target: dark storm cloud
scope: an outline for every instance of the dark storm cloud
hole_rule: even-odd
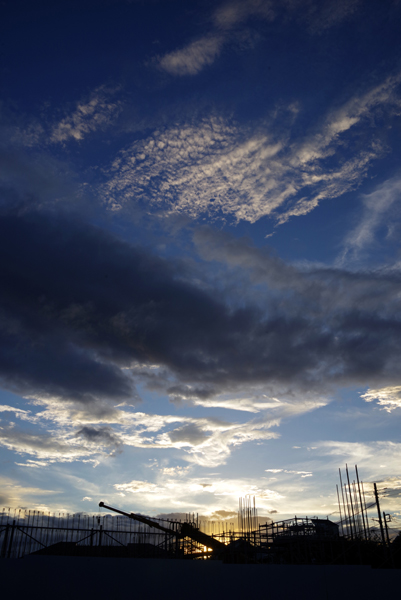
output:
[[[98,445],[112,446],[119,447],[122,443],[120,439],[113,431],[112,427],[103,427],[97,428],[89,426],[84,426],[78,431],[75,436],[84,438],[88,442]]]
[[[168,434],[170,439],[173,443],[177,442],[188,443],[192,445],[197,445],[205,441],[207,437],[206,433],[194,424],[190,424],[173,431]]]
[[[219,243],[213,247],[210,231],[196,240],[209,260],[213,254],[247,271],[253,283],[267,283],[264,307],[248,301],[239,309],[218,295],[191,283],[180,265],[152,256],[150,252],[128,245],[99,229],[65,217],[24,213],[3,215],[0,219],[1,288],[0,293],[0,374],[5,386],[27,394],[45,394],[94,404],[97,399],[130,401],[135,393],[128,366],[161,365],[170,376],[169,387],[173,394],[205,397],[240,385],[269,384],[300,386],[304,389],[322,389],[331,382],[342,384],[399,380],[399,318],[401,282],[398,273],[349,273],[328,269],[303,272],[242,242],[216,237]],[[175,375],[176,387],[171,382],[171,375]]]

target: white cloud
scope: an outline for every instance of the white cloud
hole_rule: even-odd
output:
[[[211,16],[212,26],[209,32],[205,35],[196,39],[179,49],[169,52],[162,56],[156,57],[155,61],[159,67],[172,75],[179,76],[194,75],[200,72],[203,68],[212,64],[220,54],[224,45],[231,41],[238,44],[244,36],[236,36],[233,29],[251,16],[257,16],[264,19],[271,20],[273,16],[270,3],[265,0],[244,0],[240,2],[228,2],[217,8]]]
[[[327,400],[313,397],[297,398],[292,401],[264,397],[264,401],[252,403],[251,398],[245,399],[245,409],[240,398],[234,399],[225,406],[223,400],[218,398],[215,405],[211,400],[211,407],[231,409],[262,414],[256,418],[243,422],[237,422],[209,417],[193,417],[178,415],[161,415],[144,413],[125,406],[125,411],[117,408],[107,411],[102,417],[102,411],[91,413],[90,407],[86,410],[80,404],[64,402],[60,403],[55,399],[35,399],[34,404],[46,408],[29,417],[30,423],[39,428],[33,433],[22,432],[11,425],[0,428],[0,444],[17,453],[34,457],[36,461],[28,460],[17,465],[35,468],[58,462],[91,462],[96,465],[128,447],[157,450],[176,449],[187,463],[208,467],[214,467],[226,463],[233,451],[247,443],[258,443],[280,437],[274,428],[278,427],[282,418],[288,418],[314,410],[326,404]],[[40,428],[45,423],[49,433],[43,434]],[[158,467],[157,461],[148,466]]]
[[[40,461],[31,462],[21,466],[36,467],[43,466],[49,462],[70,462],[91,456],[92,451],[72,438],[69,438],[59,432],[57,436],[38,432],[34,434],[25,432],[17,429],[12,426],[0,427],[0,445],[19,454],[24,454],[36,457]]]
[[[79,141],[83,139],[86,135],[97,130],[105,128],[111,124],[117,115],[120,109],[121,103],[117,101],[111,101],[110,98],[115,92],[115,90],[108,90],[104,87],[100,87],[93,92],[88,100],[83,102],[78,103],[74,111],[54,126],[49,140],[54,143],[62,143],[72,139]]]
[[[185,214],[198,219],[203,213],[212,218],[217,215],[253,222],[267,215],[275,215],[279,223],[283,223],[291,216],[304,215],[312,210],[324,199],[337,197],[357,187],[365,176],[372,161],[382,155],[384,150],[379,140],[369,139],[364,148],[349,152],[347,159],[335,157],[338,146],[346,147],[354,129],[359,133],[368,116],[372,119],[377,106],[389,110],[397,101],[395,91],[400,82],[401,73],[387,79],[364,94],[352,98],[341,107],[329,112],[321,125],[314,132],[295,142],[290,142],[291,125],[283,132],[281,123],[286,122],[281,113],[252,131],[233,122],[215,117],[197,122],[181,124],[155,131],[148,138],[136,142],[120,152],[107,172],[109,179],[99,191],[111,210],[117,210],[138,202],[149,208],[156,206],[167,212]],[[293,114],[293,107],[288,107],[287,113]]]
[[[210,515],[221,509],[236,509],[238,505],[238,498],[248,495],[256,496],[258,508],[269,510],[285,497],[277,491],[264,487],[260,482],[249,478],[239,479],[232,479],[212,477],[192,477],[188,476],[184,479],[176,479],[168,474],[160,474],[155,483],[141,480],[135,480],[125,483],[113,484],[116,490],[135,495],[135,503],[147,506],[149,511],[157,511],[160,506],[164,511],[185,509],[185,510],[201,512],[206,515]]]
[[[31,468],[38,468],[48,466],[49,462],[45,461],[40,461],[27,459],[26,463],[21,463],[15,462],[16,465]]]
[[[388,441],[354,442],[324,441],[326,442],[318,442],[316,449],[317,453],[326,457],[325,463],[325,469],[338,467],[338,458],[341,457],[343,464],[348,463],[351,481],[356,478],[353,472],[353,464],[358,466],[360,480],[364,482],[364,489],[368,503],[373,500],[373,482],[377,483],[381,499],[382,510],[391,511],[399,510],[399,500],[401,496],[401,471],[400,467],[401,451],[401,443]],[[327,461],[327,457],[332,457],[331,462]]]
[[[370,389],[365,393],[360,395],[366,402],[370,402],[377,401],[378,404],[384,408],[387,412],[391,412],[397,408],[401,408],[401,386],[390,386],[385,388],[375,389]]]
[[[339,24],[339,23],[353,15],[361,5],[361,0],[336,0],[336,2],[318,0],[318,2],[313,2],[309,1],[309,3],[302,2],[297,4],[303,9],[304,14],[304,18],[308,23],[308,27],[311,34],[323,34],[328,29]]]
[[[31,416],[30,421],[35,422],[48,421],[60,426],[68,427],[72,425],[77,426],[83,426],[89,424],[116,424],[126,422],[130,419],[129,412],[99,399],[95,402],[90,402],[86,403],[82,402],[68,401],[63,398],[34,394],[25,397],[31,404],[42,409]]]
[[[188,462],[206,466],[214,466],[225,463],[233,450],[245,443],[266,440],[279,436],[270,429],[279,425],[279,419],[274,416],[267,416],[263,419],[241,423],[224,421],[210,417],[198,418],[175,415],[148,414],[137,411],[116,409],[107,411],[103,417],[97,412],[90,419],[90,410],[85,410],[75,403],[59,403],[54,399],[34,400],[35,404],[45,405],[45,410],[38,412],[30,417],[31,424],[40,427],[45,422],[49,432],[45,434],[39,429],[33,433],[19,430],[11,423],[0,428],[0,444],[12,451],[34,457],[47,463],[29,461],[17,465],[33,468],[56,462],[89,461],[96,465],[108,456],[122,451],[124,446],[148,449],[164,450],[168,448],[174,448],[182,452],[182,458]]]
[[[210,399],[194,399],[193,404],[197,406],[201,406],[209,408],[223,408],[227,410],[243,411],[253,413],[258,413],[268,409],[276,409],[281,402],[275,399],[267,400],[262,400],[250,398],[231,398],[225,399],[214,398]]]
[[[250,422],[225,429],[226,430],[215,431],[201,443],[192,445],[188,451],[189,456],[187,458],[190,462],[209,467],[217,466],[226,462],[234,447],[238,447],[247,442],[253,442],[277,438],[278,434],[269,430],[273,426],[278,425],[278,420],[266,423]]]
[[[240,446],[245,443],[271,439],[279,436],[270,430],[279,424],[279,420],[271,418],[264,421],[250,421],[246,423],[230,423],[210,418],[187,418],[163,417],[152,415],[143,415],[143,420],[137,422],[137,428],[121,435],[121,439],[129,446],[160,449],[177,448],[183,452],[182,458],[188,462],[209,467],[217,466],[226,462],[234,448]],[[163,430],[166,425],[170,425],[175,422],[181,425]],[[143,422],[143,430],[138,428],[139,422]]]
[[[158,494],[160,495],[164,492],[163,488],[155,484],[145,481],[141,481],[133,480],[126,484],[115,484],[114,487],[118,490],[124,490],[124,492],[129,492],[133,494],[139,493],[144,495],[151,494]]]
[[[227,30],[231,29],[251,16],[256,16],[267,20],[271,20],[274,18],[273,3],[266,0],[244,0],[240,1],[235,1],[227,2],[219,6],[214,12],[212,16],[212,20],[215,26],[220,29]]]
[[[283,472],[290,474],[302,475],[300,476],[302,477],[308,477],[313,476],[313,473],[308,471],[287,470],[286,470]]]
[[[311,471],[288,470],[277,478],[259,476],[235,478],[225,477],[218,473],[202,477],[187,473],[185,478],[177,478],[160,470],[153,481],[137,480],[114,484],[114,488],[127,494],[126,506],[135,506],[137,511],[144,510],[148,513],[156,513],[160,510],[176,512],[193,511],[220,521],[225,514],[229,519],[234,518],[238,508],[238,497],[255,496],[258,517],[274,513],[281,519],[295,514],[326,515],[336,510],[335,481],[330,489],[322,492],[321,483],[313,482]],[[320,471],[326,470],[320,464]],[[319,485],[319,493],[315,485]]]
[[[17,480],[4,476],[0,476],[0,503],[1,507],[11,507],[15,508],[28,505],[32,509],[36,509],[38,505],[43,506],[42,496],[51,496],[57,494],[58,492],[54,490],[44,488],[39,488],[27,485],[21,485]],[[40,497],[39,501],[35,498]]]
[[[366,467],[367,471],[371,473],[369,479],[374,481],[377,476],[384,477],[380,470],[383,464],[387,465],[389,474],[397,473],[400,469],[401,443],[397,443],[389,441],[357,442],[329,441],[317,442],[315,449],[318,453],[326,456],[343,457],[345,463],[352,464],[356,464],[362,469]]]
[[[222,408],[226,410],[230,410],[253,413],[259,413],[268,410],[276,410],[284,407],[283,400],[265,395],[263,386],[251,386],[247,384],[246,388],[243,392],[238,390],[234,393],[228,393],[216,394],[214,391],[199,389],[195,386],[187,385],[172,386],[167,390],[170,401],[178,406],[184,405],[199,406],[206,408]]]
[[[313,476],[313,473],[309,471],[288,470],[286,470],[288,469],[265,469],[266,472],[277,473],[283,473],[290,474],[301,475],[302,478],[307,477]]]
[[[192,41],[180,48],[161,56],[156,57],[155,61],[160,68],[173,75],[177,76],[194,75],[200,72],[203,68],[212,64],[220,54],[224,45],[231,44],[237,47],[241,45],[241,30],[250,18],[257,18],[259,22],[263,21],[272,22],[276,17],[277,9],[282,8],[283,1],[279,3],[266,0],[233,0],[224,3],[217,7],[210,16],[211,26],[207,34]],[[338,0],[334,6],[331,2],[307,3],[306,7],[304,2],[300,3],[290,0],[286,0],[287,16],[296,17],[300,15],[302,19],[307,21],[309,32],[314,34],[319,33],[339,23],[354,13],[360,0]]]
[[[393,75],[389,76],[380,83],[362,94],[354,96],[340,107],[329,112],[321,130],[302,143],[295,146],[296,151],[292,159],[293,164],[303,164],[333,154],[333,148],[329,148],[339,137],[343,133],[347,131],[359,123],[363,118],[368,116],[371,111],[377,107],[385,105],[399,106],[399,100],[395,92],[401,81],[401,71]]]
[[[28,420],[28,421],[32,419],[31,411],[24,410],[20,409],[7,405],[0,405],[0,413],[3,412],[10,412],[15,414],[15,416],[23,420]]]
[[[193,75],[198,73],[206,66],[212,64],[220,52],[223,44],[223,40],[222,36],[214,35],[209,35],[201,38],[192,42],[187,46],[181,49],[169,53],[160,58],[158,62],[160,67],[164,70],[173,75]]]
[[[186,477],[188,474],[191,468],[191,466],[183,467],[178,466],[174,467],[162,467],[160,471],[163,475],[181,477]]]
[[[397,177],[386,181],[380,185],[372,192],[362,196],[363,205],[362,218],[356,227],[346,235],[344,242],[344,249],[341,254],[339,260],[339,264],[350,263],[354,263],[364,257],[366,253],[377,248],[379,245],[377,238],[377,232],[382,225],[385,225],[387,232],[387,238],[392,238],[393,231],[397,232],[397,228],[401,220],[401,215],[398,207],[401,199],[401,178]]]

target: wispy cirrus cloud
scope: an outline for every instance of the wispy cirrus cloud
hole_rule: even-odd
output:
[[[377,477],[378,472],[386,473],[381,469],[386,469],[393,472],[395,467],[398,471],[399,460],[401,451],[401,444],[390,441],[370,441],[366,442],[344,441],[329,440],[325,441],[314,442],[313,452],[317,454],[323,454],[329,456],[342,456],[351,464],[357,464],[361,466],[366,466],[370,465],[371,471],[375,471],[370,478]]]
[[[274,17],[274,2],[267,0],[247,0],[243,1],[235,0],[233,1],[225,2],[216,8],[212,15],[211,20],[215,27],[222,30],[230,30],[239,24],[244,22],[249,17],[254,16],[268,20],[272,20]]]
[[[367,258],[372,259],[372,254],[383,244],[378,236],[379,230],[385,226],[385,243],[398,242],[401,219],[401,214],[399,208],[399,203],[401,196],[401,178],[397,176],[377,186],[371,193],[362,196],[362,214],[359,222],[346,236],[343,243],[343,249],[338,260],[338,265],[358,265]]]
[[[210,24],[208,33],[190,41],[181,47],[154,58],[153,62],[161,69],[175,76],[185,76],[197,74],[216,60],[225,46],[230,45],[237,49],[243,45],[244,35],[252,39],[252,31],[243,31],[249,19],[257,19],[258,23],[262,22],[268,23],[278,18],[297,19],[307,23],[308,33],[319,34],[340,23],[354,14],[360,4],[359,0],[341,0],[334,4],[328,1],[302,0],[288,0],[282,2],[263,0],[231,0],[220,5],[211,13],[208,20]]]
[[[59,493],[55,490],[51,489],[46,489],[46,487],[36,487],[28,485],[22,485],[16,480],[10,477],[0,476],[0,503],[1,507],[16,507],[29,505],[31,508],[35,508],[39,505],[43,507],[44,505],[43,500],[46,496],[51,497]]]
[[[216,9],[210,17],[211,25],[209,32],[191,41],[182,47],[155,58],[154,62],[161,69],[175,76],[195,75],[215,61],[227,43],[243,40],[243,36],[238,37],[236,28],[250,17],[255,16],[268,20],[273,18],[273,13],[270,2],[257,0],[246,0],[242,2],[235,1],[223,4]]]
[[[265,472],[270,472],[275,474],[279,473],[290,474],[300,475],[303,478],[313,476],[313,473],[309,471],[302,471],[283,469],[265,469]]]
[[[212,64],[221,51],[224,43],[224,37],[221,35],[209,35],[193,41],[185,47],[166,54],[158,59],[158,64],[160,68],[173,75],[194,75],[200,72],[206,66]]]
[[[329,29],[338,25],[343,21],[348,19],[353,16],[362,5],[361,0],[339,0],[334,3],[329,0],[323,0],[319,1],[313,0],[285,0],[285,4],[294,12],[294,16],[299,18],[301,21],[306,22],[308,30],[311,34],[317,35],[321,35]]]
[[[373,482],[380,484],[380,492],[384,499],[383,501],[390,510],[399,510],[399,501],[401,481],[400,466],[401,444],[397,442],[387,441],[350,442],[346,441],[332,441],[316,442],[312,455],[321,455],[327,457],[332,457],[331,461],[334,467],[338,462],[339,456],[346,463],[353,465],[357,464],[360,476],[364,481],[366,496],[373,499]],[[326,461],[326,469],[328,464]]]

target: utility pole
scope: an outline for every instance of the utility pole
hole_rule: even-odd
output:
[[[374,492],[377,509],[380,528],[382,541],[384,547],[386,547],[386,544],[384,532],[382,518],[380,508],[378,492],[376,483],[374,483]]]
[[[387,523],[391,521],[391,515],[384,512],[383,513],[384,522],[385,526],[386,536],[388,546],[390,546],[390,542]]]

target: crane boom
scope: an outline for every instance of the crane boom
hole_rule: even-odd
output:
[[[180,533],[171,529],[162,526],[157,522],[137,514],[133,513],[128,513],[124,511],[115,508],[107,505],[103,502],[99,502],[99,507],[103,507],[107,509],[118,513],[143,523],[149,526],[163,531],[170,534],[176,535],[180,538]]]
[[[99,506],[118,513],[143,523],[149,526],[160,530],[171,535],[174,535],[179,538],[188,537],[205,546],[214,550],[221,550],[226,547],[224,543],[206,534],[189,523],[176,524],[181,527],[177,530],[167,528],[148,518],[134,513],[129,513],[107,505],[103,502],[99,502]]]

